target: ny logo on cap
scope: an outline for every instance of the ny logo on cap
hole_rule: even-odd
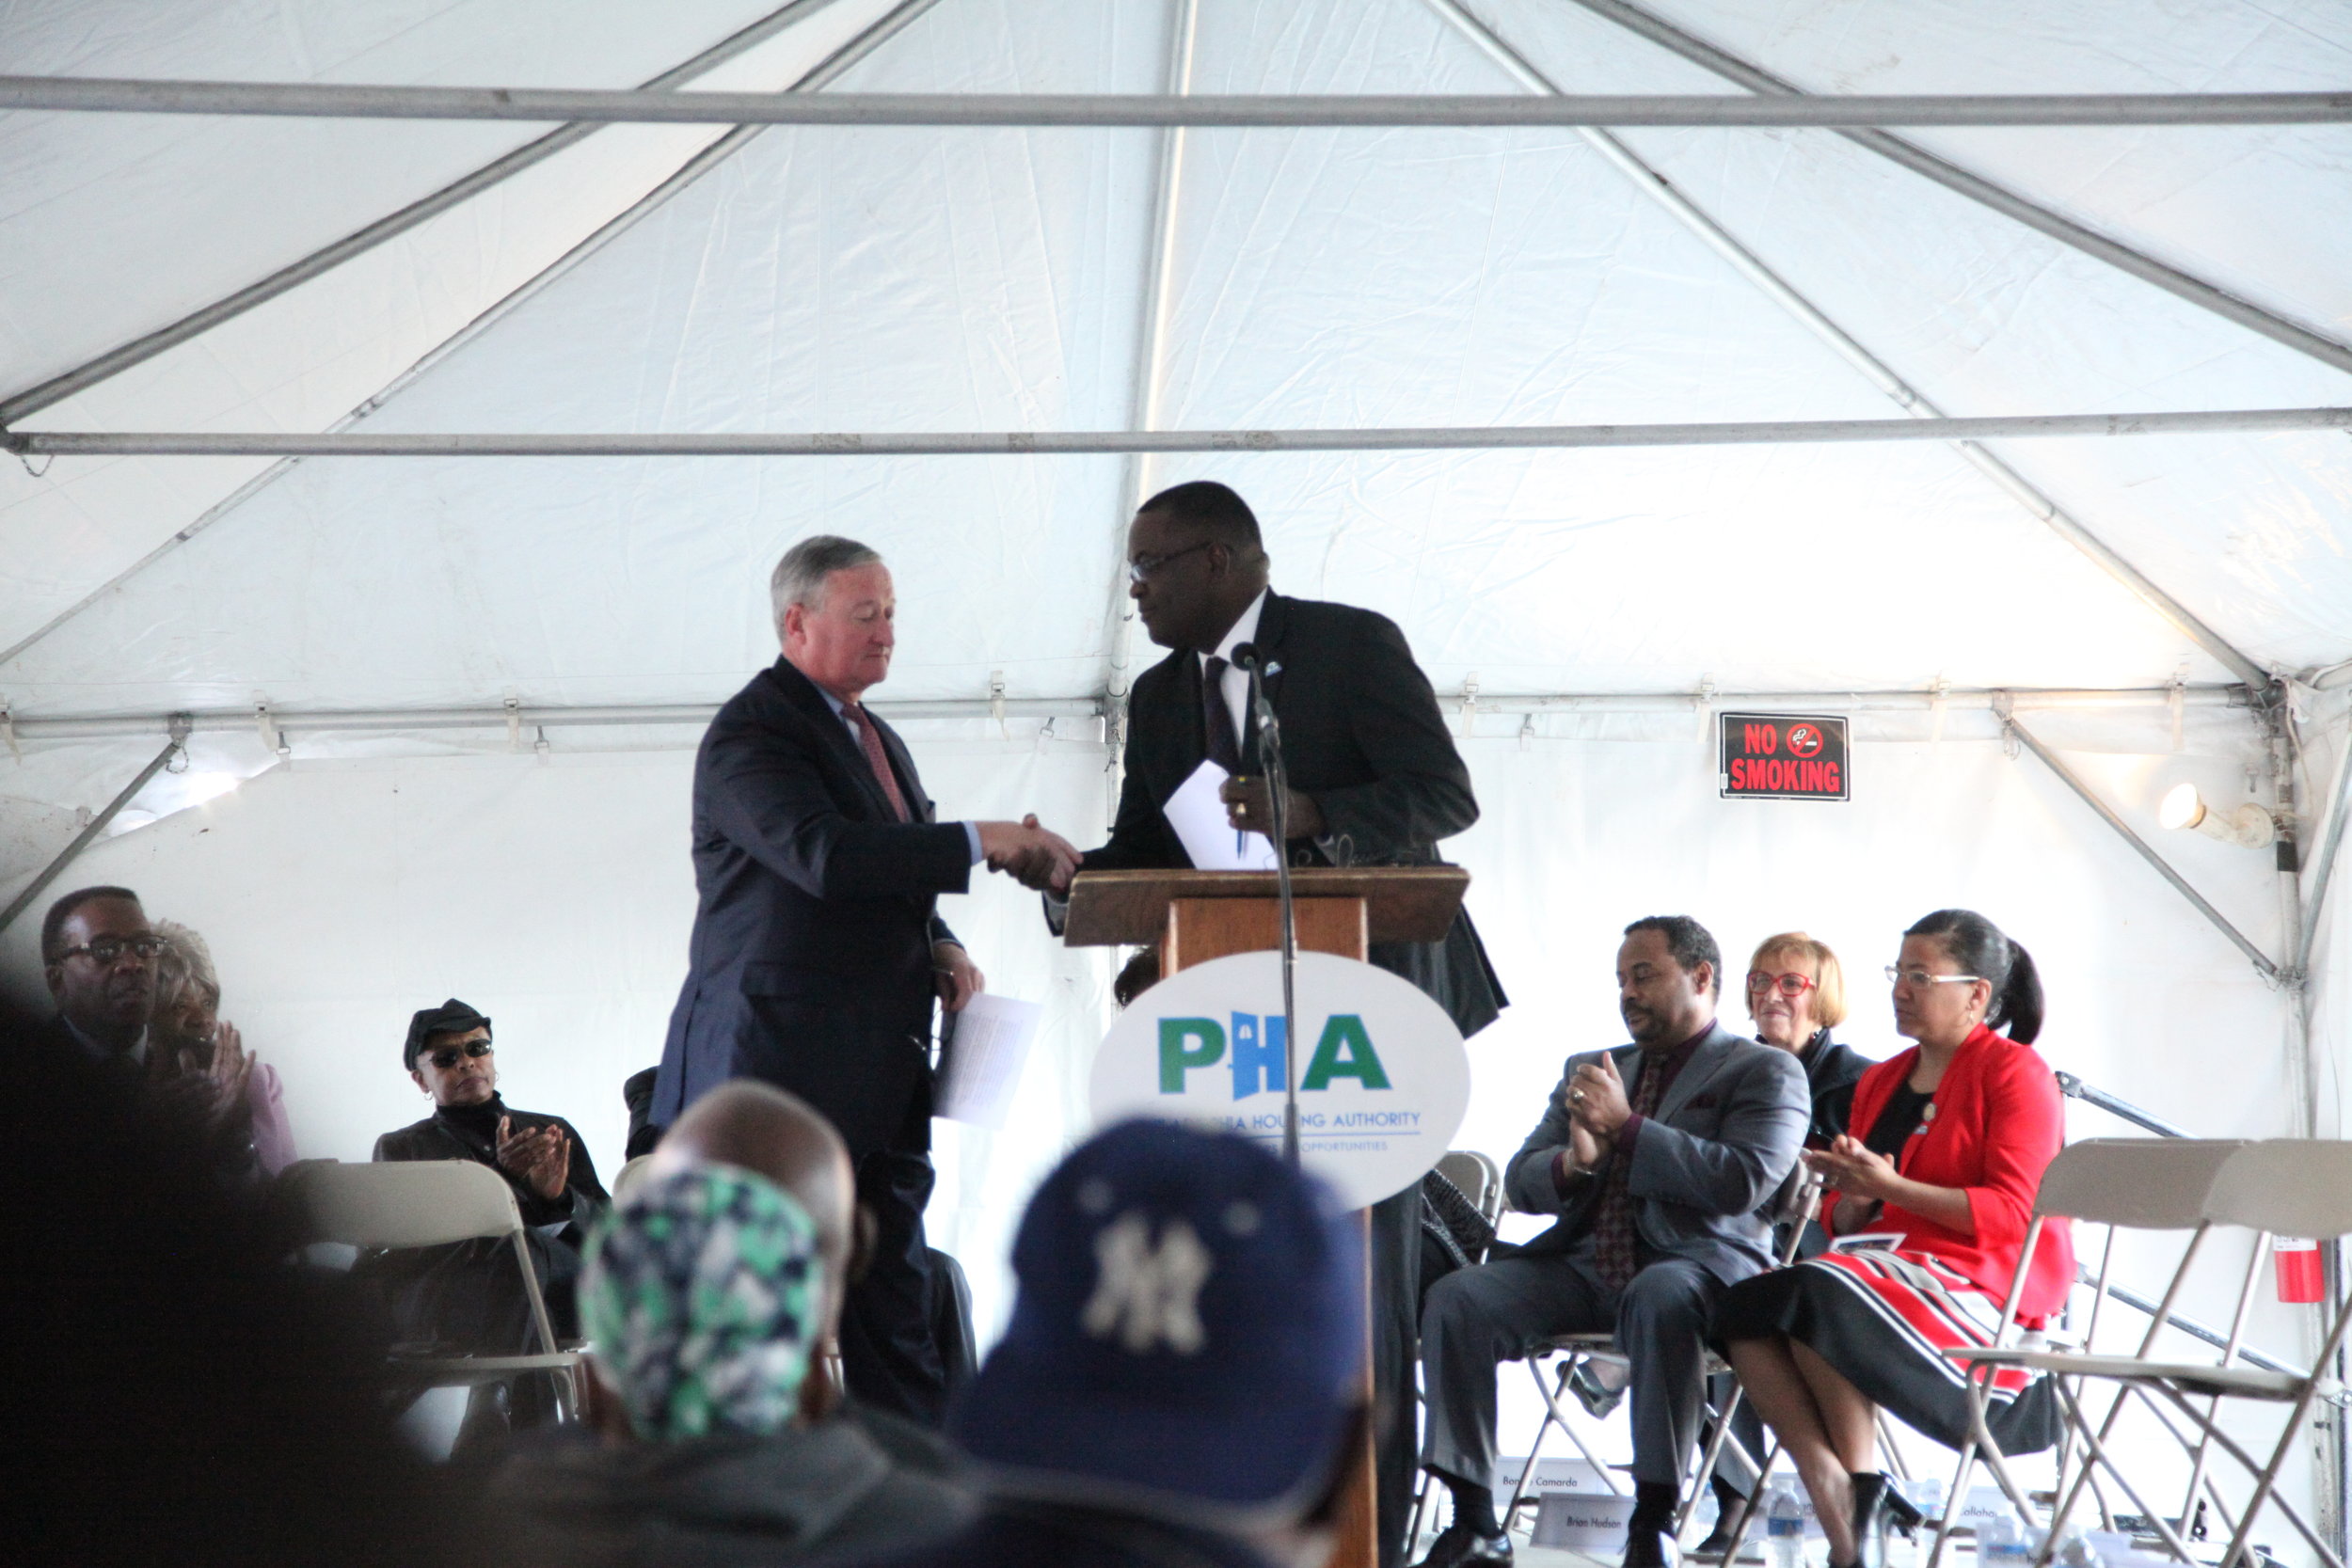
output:
[[[1186,1219],[1170,1219],[1154,1247],[1148,1218],[1133,1210],[1099,1232],[1094,1243],[1099,1271],[1097,1285],[1080,1318],[1083,1330],[1093,1338],[1109,1338],[1116,1333],[1128,1352],[1142,1354],[1163,1340],[1176,1354],[1190,1355],[1204,1348],[1206,1338],[1198,1311],[1200,1292],[1214,1270],[1214,1258]]]

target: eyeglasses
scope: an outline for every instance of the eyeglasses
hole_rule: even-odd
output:
[[[1886,965],[1884,971],[1889,981],[1895,983],[1908,983],[1915,988],[1939,983],[1973,983],[1981,978],[1971,974],[1934,974],[1919,969],[1904,969],[1898,965]]]
[[[1751,971],[1747,976],[1747,990],[1752,994],[1768,990],[1777,990],[1782,996],[1793,999],[1808,990],[1816,989],[1817,981],[1790,971],[1775,974],[1760,971]]]
[[[1169,562],[1187,555],[1212,547],[1217,541],[1201,541],[1190,546],[1155,556],[1152,555],[1137,556],[1129,562],[1127,571],[1131,582],[1136,584],[1145,582]]]
[[[461,1046],[445,1047],[427,1053],[427,1058],[437,1069],[444,1071],[453,1069],[462,1057],[478,1059],[492,1054],[493,1045],[489,1039],[468,1041]]]
[[[127,956],[135,955],[144,960],[152,961],[165,951],[166,943],[163,939],[151,935],[127,939],[101,938],[87,943],[66,949],[58,955],[59,961],[75,957],[88,957],[102,968],[109,968],[119,963]]]

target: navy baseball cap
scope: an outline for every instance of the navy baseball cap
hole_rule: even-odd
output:
[[[431,1036],[443,1033],[467,1034],[476,1027],[489,1029],[491,1020],[453,996],[437,1007],[422,1009],[413,1013],[404,1046],[404,1066],[413,1071]]]
[[[1001,1492],[1168,1517],[1182,1523],[1281,1523],[1327,1485],[1355,1415],[1365,1352],[1362,1249],[1356,1222],[1339,1212],[1330,1191],[1246,1138],[1136,1119],[1107,1130],[1075,1150],[1044,1182],[1026,1210],[1012,1253],[1019,1291],[1009,1330],[950,1412],[949,1430]]]

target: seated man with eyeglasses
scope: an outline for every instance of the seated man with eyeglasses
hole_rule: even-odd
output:
[[[126,888],[94,885],[56,898],[45,915],[40,939],[45,980],[58,1011],[42,1031],[45,1038],[78,1052],[128,1084],[139,1081],[147,1071],[157,960],[166,945],[152,928],[136,894]]]
[[[512,1110],[500,1098],[490,1019],[456,998],[412,1015],[403,1058],[417,1086],[436,1101],[431,1117],[378,1138],[373,1158],[382,1161],[471,1160],[497,1169],[514,1190],[547,1306],[559,1338],[578,1335],[575,1290],[587,1227],[611,1203],[584,1145],[569,1122],[559,1117]],[[404,1340],[470,1353],[526,1354],[540,1350],[512,1249],[504,1241],[485,1240],[382,1253],[364,1259],[358,1272],[378,1282]],[[519,1380],[505,1398],[507,1420],[516,1427],[534,1424],[551,1409],[543,1378]],[[478,1396],[468,1425],[494,1421],[497,1393]]]
[[[223,1115],[221,1089],[210,1076],[181,1072],[176,1053],[151,1027],[167,941],[151,924],[137,895],[127,888],[102,885],[79,889],[54,901],[44,919],[40,940],[45,979],[58,1010],[42,1032],[45,1041],[63,1054],[92,1062],[101,1076],[146,1103],[169,1126],[197,1142],[205,1163],[226,1182],[241,1184],[260,1178],[248,1121]]]

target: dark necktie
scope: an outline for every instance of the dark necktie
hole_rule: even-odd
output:
[[[858,736],[861,749],[898,821],[904,822],[910,819],[910,813],[882,743],[878,731],[869,716],[857,703],[845,703],[842,708],[843,717],[850,721]]]
[[[1602,1280],[1613,1290],[1623,1291],[1638,1270],[1638,1233],[1629,1187],[1630,1153],[1621,1151],[1613,1156],[1592,1228],[1594,1264]],[[1642,1061],[1640,1080],[1634,1089],[1630,1104],[1633,1115],[1648,1117],[1655,1114],[1666,1075],[1661,1058],[1652,1057]]]
[[[1211,656],[1206,660],[1203,672],[1202,701],[1207,759],[1218,765],[1231,776],[1243,772],[1243,763],[1230,708],[1223,692],[1222,676],[1229,667],[1228,660]]]

